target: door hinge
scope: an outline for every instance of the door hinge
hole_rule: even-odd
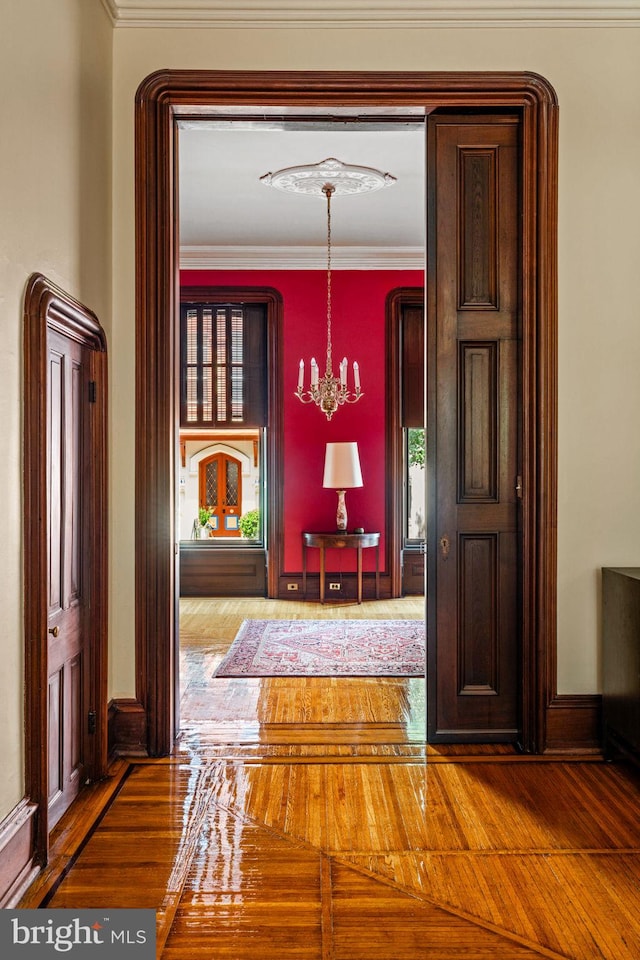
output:
[[[96,733],[97,723],[97,715],[95,710],[90,710],[88,713],[88,733],[91,735]]]
[[[89,403],[97,403],[97,386],[96,381],[89,381],[88,385],[89,391]]]
[[[516,478],[515,489],[516,496],[519,500],[523,498],[523,489],[522,476],[518,475]]]

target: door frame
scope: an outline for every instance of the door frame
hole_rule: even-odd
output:
[[[24,520],[25,738],[26,795],[37,809],[33,856],[34,863],[45,864],[48,856],[49,834],[48,799],[48,636],[47,631],[49,553],[46,533],[48,527],[47,451],[48,385],[47,338],[49,329],[90,348],[90,378],[95,384],[96,403],[88,403],[89,468],[85,480],[87,499],[85,516],[91,515],[91,537],[87,538],[86,592],[91,612],[86,625],[88,706],[95,710],[95,734],[85,736],[85,776],[93,781],[105,776],[107,767],[107,603],[108,599],[107,494],[107,347],[105,334],[95,314],[39,273],[33,273],[27,283],[24,306]]]
[[[389,292],[386,302],[386,340],[387,362],[386,452],[387,472],[386,492],[388,552],[387,565],[389,572],[391,598],[404,596],[404,527],[406,494],[405,485],[405,452],[403,448],[401,418],[402,413],[401,384],[402,349],[401,344],[402,306],[421,306],[426,317],[426,290],[422,287],[400,287]]]
[[[546,79],[530,72],[298,72],[161,70],[144,79],[136,94],[135,123],[137,380],[136,385],[136,514],[139,519],[136,536],[136,696],[147,721],[149,754],[169,754],[174,738],[176,595],[173,452],[176,427],[175,359],[179,294],[178,251],[177,120],[208,116],[221,106],[235,106],[249,112],[252,106],[311,107],[353,106],[382,108],[419,107],[427,114],[435,110],[518,109],[522,118],[522,371],[523,430],[522,583],[522,748],[541,753],[546,743],[547,710],[556,693],[557,409],[557,97]]]

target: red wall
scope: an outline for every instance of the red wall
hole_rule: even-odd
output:
[[[314,404],[304,405],[295,396],[300,358],[305,360],[305,388],[309,385],[310,357],[315,356],[322,376],[325,371],[326,341],[326,273],[322,271],[223,271],[185,270],[180,273],[183,286],[250,286],[275,288],[282,295],[284,307],[284,572],[292,574],[301,571],[301,531],[329,531],[335,529],[336,493],[322,487],[325,444],[330,441],[358,441],[364,487],[346,491],[349,530],[357,526],[383,533],[380,550],[381,564],[384,553],[385,501],[385,468],[386,346],[385,305],[387,294],[398,287],[423,285],[421,271],[333,271],[332,276],[332,317],[333,371],[336,376],[340,359],[346,355],[349,362],[349,385],[352,389],[352,362],[359,361],[363,396],[358,403],[341,407],[329,422]],[[334,551],[327,554],[327,570],[355,570],[353,551]],[[364,569],[374,569],[374,551],[363,551]],[[317,551],[309,551],[309,570],[317,569]]]

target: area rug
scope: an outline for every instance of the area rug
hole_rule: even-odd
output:
[[[312,676],[425,676],[425,623],[420,620],[244,620],[225,658],[215,672],[215,677]]]

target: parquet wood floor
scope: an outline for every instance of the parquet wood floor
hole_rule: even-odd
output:
[[[164,960],[446,960],[515,960],[544,957],[577,960],[637,960],[640,955],[640,781],[635,770],[589,758],[518,757],[509,747],[426,747],[424,740],[424,691],[422,682],[392,678],[289,678],[214,680],[211,676],[243,617],[263,617],[264,601],[193,601],[183,609],[182,676],[183,731],[172,758],[116,762],[109,781],[91,786],[55,832],[52,863],[24,897],[22,906],[153,906],[158,912],[158,957]],[[294,605],[274,605],[275,616],[292,618]],[[318,605],[301,606],[300,616],[318,617]],[[347,607],[335,605],[328,615],[347,616]],[[372,617],[371,605],[364,604],[355,614]],[[395,609],[384,616],[410,616]]]

